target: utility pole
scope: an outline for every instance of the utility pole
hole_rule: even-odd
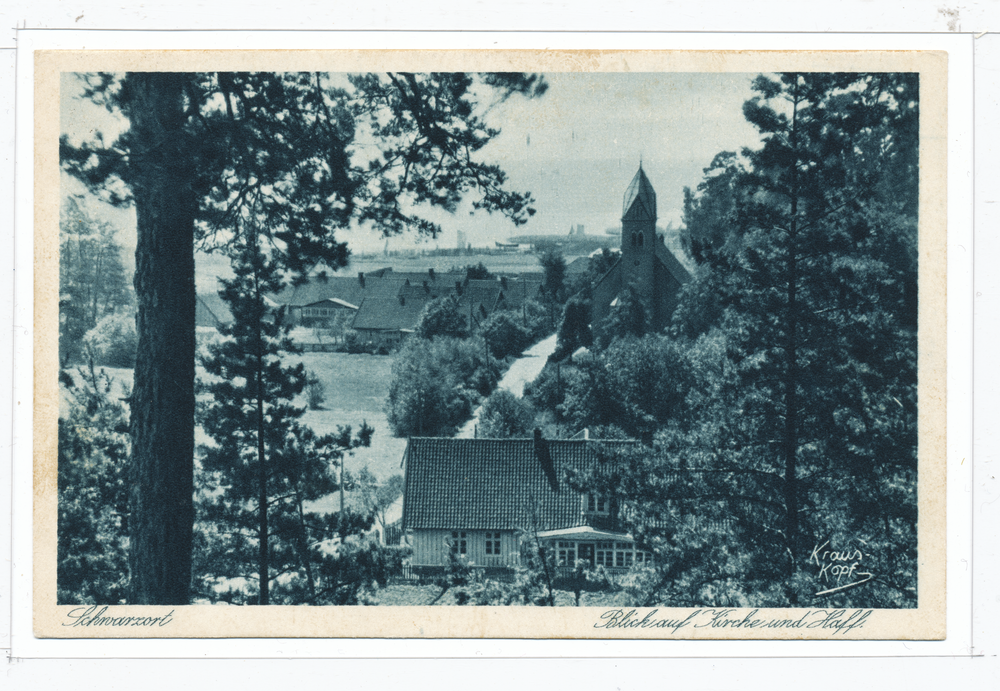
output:
[[[346,453],[341,455],[340,464],[339,480],[340,490],[340,510],[338,516],[338,537],[342,536],[343,532],[343,519],[345,507],[344,469],[346,458]]]

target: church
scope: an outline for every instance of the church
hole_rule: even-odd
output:
[[[624,194],[621,243],[621,256],[609,271],[594,285],[591,313],[591,325],[595,337],[602,337],[602,326],[622,292],[628,285],[634,284],[646,307],[652,331],[660,331],[668,325],[677,304],[680,288],[690,279],[690,274],[665,244],[665,238],[656,231],[657,209],[656,194],[640,163],[639,169]]]

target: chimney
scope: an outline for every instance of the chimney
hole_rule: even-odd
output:
[[[548,482],[553,491],[558,491],[559,485],[553,461],[552,461],[547,442],[542,436],[542,432],[540,428],[534,428],[533,444],[536,457],[540,464]]]
[[[365,287],[365,277],[364,272],[359,272],[358,275],[358,280],[360,285],[362,289]]]
[[[430,293],[430,288],[428,284],[428,281],[424,280],[422,285],[424,289],[425,293]]]
[[[428,269],[428,274],[431,281],[435,281],[435,271],[433,268],[429,268],[431,269]]]
[[[458,296],[461,296],[463,293],[463,287],[461,281],[455,281],[455,291]]]

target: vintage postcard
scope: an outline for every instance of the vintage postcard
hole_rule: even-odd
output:
[[[43,638],[220,637],[941,640],[945,631],[947,54],[942,52],[402,51],[53,51],[35,53],[34,633]]]

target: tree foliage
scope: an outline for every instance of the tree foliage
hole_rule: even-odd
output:
[[[99,365],[116,368],[132,368],[135,363],[138,344],[134,317],[129,314],[118,312],[106,314],[84,336],[82,340],[85,352]]]
[[[475,401],[492,390],[499,378],[496,360],[486,358],[486,345],[480,337],[461,339],[443,337],[431,340],[412,338],[406,341],[393,362],[391,383],[386,405],[387,418],[395,436],[447,436],[470,416]]]
[[[499,389],[489,396],[483,405],[479,417],[479,428],[477,432],[477,437],[488,438],[505,438],[526,437],[530,435],[534,425],[534,411],[530,404],[506,389]]]
[[[457,296],[453,295],[447,295],[430,301],[425,306],[419,318],[415,333],[421,338],[428,339],[439,337],[461,338],[468,335],[468,327],[465,317],[461,312]]]
[[[78,198],[70,197],[64,201],[60,216],[60,255],[59,259],[60,279],[60,364],[65,367],[78,358],[85,335],[97,326],[100,320],[111,315],[121,315],[133,319],[134,296],[128,282],[114,228],[109,224],[95,219]],[[131,366],[115,364],[110,366]]]
[[[249,207],[260,221],[255,228],[281,268],[300,273],[320,259],[333,269],[345,263],[349,252],[334,232],[355,223],[371,224],[387,236],[409,230],[435,235],[440,228],[417,213],[422,205],[453,211],[468,194],[475,208],[502,213],[519,225],[533,214],[530,194],[508,191],[503,170],[478,158],[484,146],[500,132],[483,120],[483,103],[519,94],[530,97],[542,94],[547,86],[538,75],[506,74],[401,73],[352,75],[346,79],[319,73],[131,73],[86,75],[86,97],[129,119],[130,128],[115,141],[60,141],[61,166],[112,204],[135,204],[138,222],[136,277],[139,343],[132,422],[134,464],[132,566],[135,603],[183,603],[187,601],[193,509],[191,495],[194,417],[194,241],[209,250],[229,247],[239,216]]]
[[[566,260],[557,249],[551,249],[542,253],[539,257],[539,262],[543,270],[543,290],[550,301],[554,303],[562,301],[565,297]]]
[[[661,429],[658,447],[631,465],[635,470],[618,487],[633,502],[633,531],[655,551],[658,578],[651,581],[650,602],[750,605],[913,606],[916,602],[916,340],[917,76],[905,74],[783,74],[755,80],[756,97],[747,102],[743,113],[762,133],[763,147],[717,158],[709,176],[686,206],[687,239],[702,267],[684,290],[673,328],[688,357],[693,383],[676,419]],[[835,582],[810,560],[815,547],[859,551],[860,570],[871,575],[871,583]]]
[[[202,364],[212,380],[205,388],[210,397],[201,413],[203,430],[215,441],[203,449],[201,464],[203,485],[199,504],[200,544],[206,552],[200,556],[199,582],[204,593],[211,594],[235,579],[255,579],[258,604],[330,602],[329,593],[349,600],[353,598],[341,583],[331,584],[324,580],[329,573],[339,577],[346,563],[326,564],[335,557],[321,549],[329,540],[339,541],[370,526],[372,519],[361,516],[319,516],[306,511],[306,502],[314,501],[339,489],[338,466],[354,448],[369,445],[373,430],[365,425],[354,435],[350,427],[340,427],[336,435],[319,436],[300,423],[305,410],[293,403],[305,390],[311,380],[303,365],[283,366],[283,355],[294,351],[282,312],[272,312],[264,298],[281,284],[276,264],[260,250],[257,232],[252,229],[236,240],[239,250],[234,267],[236,278],[224,281],[221,294],[232,310],[233,324],[221,328],[224,338],[208,347],[209,355]],[[375,557],[366,547],[365,558]],[[368,578],[355,583],[366,586]]]
[[[600,345],[606,348],[617,338],[624,337],[641,337],[648,331],[651,322],[647,307],[636,284],[630,283],[621,291],[602,325],[602,337]]]
[[[563,312],[563,317],[558,330],[557,347],[553,355],[553,360],[561,360],[571,355],[579,348],[593,346],[593,336],[590,324],[591,312],[591,302],[578,294],[566,302]]]
[[[75,371],[64,371],[60,377],[69,408],[58,420],[59,445],[58,450],[57,597],[59,604],[120,604],[125,601],[128,583],[128,527],[127,460],[129,452],[127,409],[120,399],[127,396],[105,372],[97,370],[92,363]]]
[[[520,354],[533,340],[533,333],[517,322],[522,321],[517,313],[506,311],[497,311],[490,315],[480,327],[479,332],[493,356],[502,359]]]

